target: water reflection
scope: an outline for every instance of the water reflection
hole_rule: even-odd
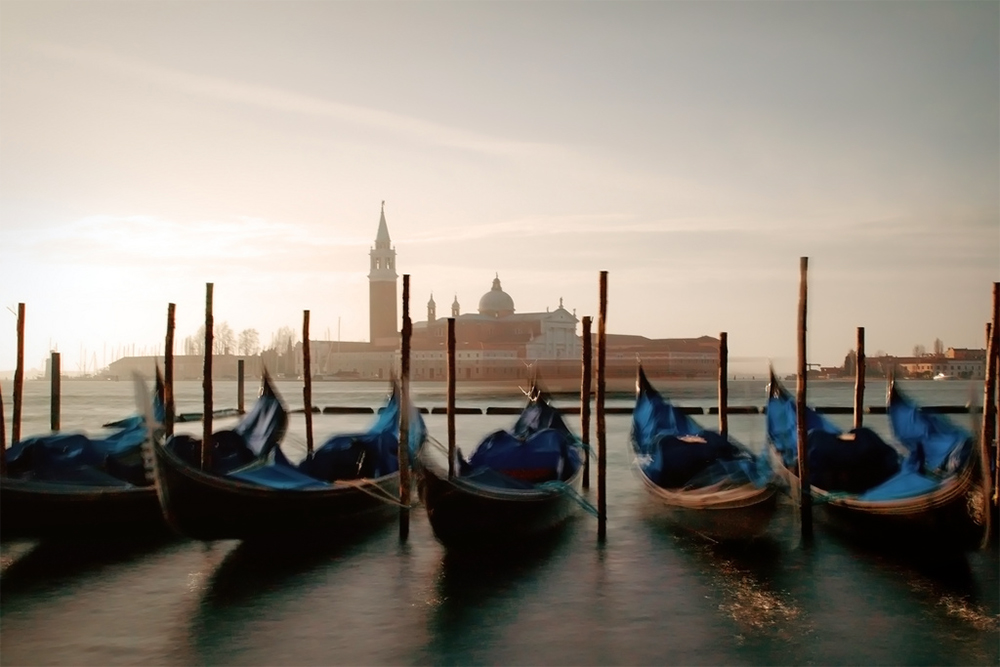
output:
[[[14,598],[19,595],[45,591],[49,589],[67,595],[79,580],[101,576],[103,570],[136,561],[171,544],[176,545],[181,541],[172,537],[157,536],[142,539],[113,541],[65,541],[57,540],[9,542],[3,544],[2,568],[0,572],[0,616],[9,609]]]
[[[290,628],[309,619],[299,605],[344,573],[340,571],[350,562],[357,562],[369,541],[385,531],[367,529],[335,540],[273,543],[238,542],[206,578],[197,597],[187,624],[187,644],[196,662],[207,664],[231,663],[242,654],[267,655],[288,638],[277,640],[269,633],[283,624]],[[320,604],[334,604],[327,612],[327,622],[334,623],[346,610],[338,604],[343,597],[332,593]],[[276,660],[280,654],[271,653]]]
[[[496,650],[510,626],[516,622],[520,609],[531,595],[544,588],[540,583],[548,575],[550,568],[560,566],[562,557],[572,541],[571,536],[579,521],[572,518],[566,525],[528,544],[519,544],[503,551],[465,552],[448,551],[441,557],[436,579],[437,604],[428,618],[429,641],[418,662],[445,665],[487,664],[503,660]]]

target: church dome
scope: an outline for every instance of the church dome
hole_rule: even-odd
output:
[[[498,275],[493,282],[492,289],[481,297],[478,310],[480,314],[495,317],[504,317],[514,313],[514,304],[512,299],[507,293],[502,290],[500,281]]]

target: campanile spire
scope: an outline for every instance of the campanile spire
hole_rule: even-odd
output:
[[[370,342],[374,344],[388,344],[388,340],[398,335],[396,285],[398,276],[395,269],[396,259],[396,252],[391,243],[386,220],[383,199],[378,228],[374,246],[370,251],[370,271],[368,275],[370,290]]]

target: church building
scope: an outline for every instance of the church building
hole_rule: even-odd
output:
[[[462,313],[456,294],[450,308],[450,317],[455,318],[457,378],[486,381],[521,380],[533,373],[550,380],[579,378],[583,342],[577,332],[578,319],[575,312],[565,309],[561,297],[557,307],[540,312],[517,312],[513,298],[503,290],[499,274],[495,274],[491,287],[480,298],[476,312]],[[310,341],[312,374],[317,379],[331,378],[386,379],[400,370],[400,311],[397,285],[396,252],[390,240],[383,201],[375,241],[369,253],[369,342]],[[691,377],[710,375],[717,367],[718,340],[713,338],[652,340],[639,336],[608,334],[608,373],[625,377],[635,375],[635,359],[640,356],[650,370]],[[432,293],[427,304],[427,320],[412,322],[410,377],[416,381],[434,381],[446,379],[447,318],[438,317],[436,303]],[[296,348],[299,374],[302,370],[301,342]]]

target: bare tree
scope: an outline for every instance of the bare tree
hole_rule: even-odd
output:
[[[213,354],[220,355],[233,353],[236,349],[236,338],[233,331],[226,321],[214,326],[213,331]]]
[[[213,327],[213,354],[216,355],[233,353],[236,349],[236,342],[235,335],[226,321]],[[194,355],[204,355],[205,327],[203,323],[193,336],[186,337],[184,342],[185,354]]]
[[[925,356],[926,352],[925,346],[921,344],[916,344],[913,349],[912,354],[913,357],[920,357]]]
[[[272,335],[271,344],[271,349],[276,349],[283,353],[286,349],[294,344],[297,340],[297,335],[295,330],[290,327],[284,326]]]
[[[238,346],[239,354],[243,356],[253,356],[258,354],[260,350],[259,333],[254,329],[245,329],[239,333],[239,342]]]
[[[189,336],[184,339],[184,355],[202,355],[204,347],[204,337],[203,333],[204,327],[201,327],[202,335]]]
[[[933,345],[934,355],[939,357],[944,355],[944,345],[940,338],[936,338]]]

